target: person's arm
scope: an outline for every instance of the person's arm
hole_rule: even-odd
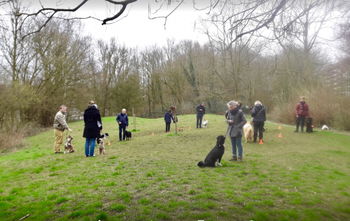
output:
[[[126,115],[126,126],[128,126],[128,115]]]
[[[104,129],[103,128],[103,126],[100,113],[98,110],[98,114],[97,118],[101,125],[100,130]]]
[[[253,109],[251,111],[251,116],[254,117],[256,116],[256,108],[254,106]]]
[[[296,116],[297,118],[299,114],[298,114],[300,106],[298,103],[295,109],[295,111]]]
[[[241,121],[239,125],[238,124],[239,128],[243,128],[243,127],[247,122],[243,113],[242,111],[240,114]]]
[[[120,119],[120,114],[118,114],[116,120],[118,124],[121,124]]]
[[[266,121],[266,109],[264,107],[262,111],[263,111],[262,115],[263,114],[264,121]]]

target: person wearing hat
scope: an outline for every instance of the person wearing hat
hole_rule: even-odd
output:
[[[94,101],[90,101],[88,106],[86,110],[84,112],[84,124],[85,122],[83,137],[86,138],[85,147],[85,156],[88,157],[92,157],[94,156],[94,152],[96,141],[96,140],[99,136],[102,129],[102,123],[100,113]]]

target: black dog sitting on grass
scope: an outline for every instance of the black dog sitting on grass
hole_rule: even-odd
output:
[[[221,135],[217,137],[217,142],[215,147],[209,152],[204,161],[205,162],[201,161],[196,164],[200,167],[215,167],[217,162],[218,162],[218,165],[221,165],[221,159],[224,153],[224,147],[225,137]]]
[[[132,132],[126,130],[125,132],[126,140],[130,140],[132,137]]]

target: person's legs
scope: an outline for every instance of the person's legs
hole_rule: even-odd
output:
[[[231,137],[232,150],[233,160],[237,160],[237,156],[236,141],[236,137]]]
[[[122,127],[123,126],[119,125],[119,140],[122,141]]]
[[[96,140],[95,138],[90,138],[90,141],[89,154],[90,157],[94,156],[94,152]]]
[[[170,123],[166,123],[166,132],[169,132],[170,130]]]
[[[259,138],[260,140],[263,139],[263,134],[264,126],[264,122],[260,122],[259,129]]]
[[[123,140],[127,139],[126,138],[126,133],[125,135],[126,130],[126,126],[123,126],[122,132],[123,136]]]
[[[63,142],[63,131],[62,131],[55,129],[54,132],[55,137],[54,150],[56,153],[61,151],[60,150],[60,149]]]
[[[85,147],[85,154],[87,158],[89,155],[89,150],[90,142],[90,138],[86,138]]]
[[[300,121],[300,117],[298,116],[296,119],[296,131],[294,132],[298,132],[299,130]]]
[[[203,115],[199,116],[199,127],[202,128],[202,123]]]
[[[301,132],[304,132],[304,130],[305,118],[303,115],[300,119],[300,122]]]
[[[243,156],[243,150],[242,141],[242,137],[236,137],[236,143],[238,150],[238,159],[242,160]]]
[[[196,118],[196,128],[199,128],[199,115],[197,113]]]
[[[254,132],[254,143],[257,141],[258,131],[259,126],[258,128],[258,122],[253,122],[253,124],[254,130],[253,128]]]

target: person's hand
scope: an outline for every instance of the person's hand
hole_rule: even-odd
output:
[[[68,131],[70,132],[74,131],[70,128],[68,128]]]
[[[121,124],[121,122],[118,122],[118,124]]]
[[[227,120],[228,123],[234,123],[234,121],[232,120]]]

